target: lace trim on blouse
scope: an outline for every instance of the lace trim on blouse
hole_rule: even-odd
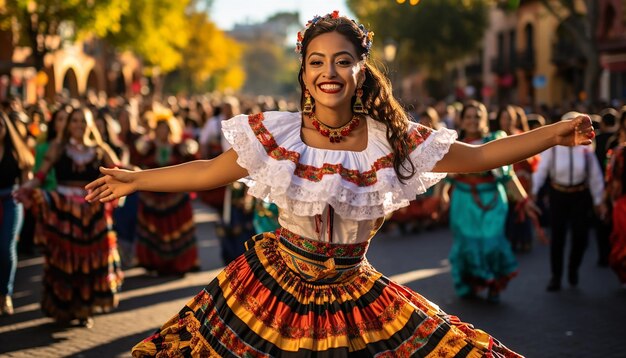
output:
[[[307,146],[301,139],[301,114],[289,112],[266,112],[253,115],[240,115],[223,122],[222,128],[224,135],[238,155],[238,164],[248,171],[249,177],[241,180],[250,187],[249,194],[275,203],[280,208],[301,216],[311,216],[321,214],[327,205],[331,205],[340,216],[356,220],[369,220],[379,218],[407,205],[410,201],[446,176],[446,174],[429,172],[440,159],[445,155],[456,138],[456,132],[445,129],[436,131],[416,123],[411,123],[409,129],[410,159],[416,167],[416,174],[404,183],[399,181],[393,168],[392,151],[386,137],[385,125],[370,118],[367,119],[368,133],[368,147],[362,152],[322,149]]]

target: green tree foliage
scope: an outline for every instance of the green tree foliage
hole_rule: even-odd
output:
[[[298,13],[280,12],[267,19],[264,24],[259,24],[259,29],[254,38],[250,38],[245,41],[244,62],[247,75],[243,91],[254,94],[283,95],[293,94],[294,90],[297,86],[296,79],[300,64],[293,50],[293,46],[288,49],[285,48],[285,38],[292,40],[291,44],[295,44],[295,34],[300,27]],[[294,30],[293,38],[289,37],[291,30]]]
[[[244,91],[249,93],[278,94],[281,90],[283,84],[280,83],[280,78],[290,77],[283,75],[290,61],[287,57],[283,47],[270,41],[258,41],[247,44],[244,56],[244,61],[248,78],[244,87]],[[290,79],[294,84],[295,73]]]
[[[228,89],[237,90],[244,84],[245,74],[241,66],[241,61],[243,53],[243,46],[227,36],[211,22],[205,12],[191,13],[188,19],[187,30],[190,36],[187,44],[182,50],[183,61],[180,66],[182,76],[188,79],[188,84],[193,90],[205,89],[208,81],[212,90],[224,90]]]
[[[123,15],[120,22],[120,31],[108,33],[107,39],[119,48],[128,49],[141,56],[146,65],[157,67],[163,73],[170,72],[180,65],[183,59],[182,52],[189,40],[191,34],[187,30],[189,25],[186,12],[190,4],[190,0],[128,0],[129,8]]]
[[[347,4],[353,13],[358,17],[359,21],[372,29],[375,33],[375,45],[380,53],[386,41],[392,41],[398,44],[398,60],[404,69],[409,65],[417,63],[427,66],[433,75],[443,74],[445,70],[445,64],[477,52],[488,24],[488,15],[489,1],[446,0],[428,1],[422,1],[416,6],[411,6],[407,3],[399,5],[396,1],[362,0],[347,0]]]
[[[31,48],[35,66],[38,70],[44,67],[44,57],[47,52],[54,51],[58,45],[58,41],[52,41],[59,33],[59,29],[64,26],[71,31],[64,31],[75,39],[90,34],[102,36],[108,33],[117,32],[121,29],[120,21],[123,14],[128,10],[130,2],[125,0],[5,0],[0,12],[0,27],[7,29],[15,20],[18,28],[20,44]]]

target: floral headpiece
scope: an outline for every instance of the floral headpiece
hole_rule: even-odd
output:
[[[340,17],[339,13],[340,12],[336,10],[331,13],[321,16],[317,15],[307,22],[305,26],[301,31],[297,33],[297,40],[296,45],[295,52],[302,56],[302,42],[304,38],[306,31],[317,24],[321,20],[336,19]],[[359,24],[354,20],[350,20],[357,25],[360,30],[362,34],[362,47],[366,49],[366,53],[364,57],[368,56],[373,43],[374,32],[367,30],[363,24]]]

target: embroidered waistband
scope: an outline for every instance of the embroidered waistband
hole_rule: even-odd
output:
[[[305,238],[289,231],[286,229],[282,228],[276,231],[279,241],[279,252],[285,259],[286,265],[306,280],[311,282],[324,283],[338,282],[352,275],[360,266],[365,260],[365,255],[369,242],[365,242],[356,244],[334,244],[317,241]]]
[[[369,241],[353,244],[339,244],[323,242],[306,238],[292,232],[284,228],[277,229],[277,235],[282,243],[288,247],[298,250],[307,255],[315,255],[321,258],[325,258],[332,257],[336,260],[353,260],[355,259],[360,261],[365,254],[369,245]]]

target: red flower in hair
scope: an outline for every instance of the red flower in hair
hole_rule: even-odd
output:
[[[339,12],[340,11],[336,10],[332,12],[331,16],[334,20],[335,19],[339,17]]]

